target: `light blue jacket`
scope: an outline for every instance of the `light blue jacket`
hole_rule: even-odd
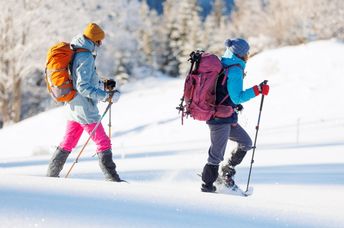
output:
[[[240,64],[242,68],[238,66],[234,66],[230,68],[229,69],[227,84],[227,89],[229,93],[229,95],[232,101],[236,104],[240,104],[245,102],[255,97],[256,96],[254,92],[253,87],[249,88],[250,89],[243,90],[243,86],[244,70],[246,66],[245,62],[244,61],[233,54],[228,50],[227,50],[221,58],[222,66],[227,67],[233,65]]]
[[[92,54],[95,50],[95,44],[80,34],[72,39],[71,44],[74,48],[81,48],[89,50],[89,52],[79,52],[75,54],[73,62],[72,70],[73,86],[77,90],[77,94],[74,99],[67,103],[68,110],[69,114],[69,119],[78,122],[82,124],[89,124],[97,122],[100,118],[99,109],[98,111],[97,105],[98,101],[105,101],[108,96],[106,92],[102,89],[103,85],[98,76],[96,72],[95,59]]]

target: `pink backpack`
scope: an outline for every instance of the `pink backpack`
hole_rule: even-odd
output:
[[[183,123],[183,117],[191,115],[190,116],[197,120],[206,121],[214,117],[226,118],[231,116],[233,112],[233,108],[230,106],[221,105],[228,97],[228,95],[216,105],[216,88],[220,74],[225,73],[225,75],[221,83],[225,87],[228,71],[228,69],[224,72],[221,62],[217,56],[213,54],[200,51],[195,51],[190,54],[189,60],[191,63],[190,71],[185,80],[184,89],[184,94],[181,99],[181,103],[177,109],[182,112],[182,125]]]

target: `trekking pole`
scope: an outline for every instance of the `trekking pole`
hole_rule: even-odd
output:
[[[110,105],[109,114],[109,120],[108,124],[109,130],[109,137],[111,140],[111,134],[112,120],[111,107]],[[111,87],[108,88],[108,91],[111,92],[109,93],[113,95],[114,91],[114,90],[116,87],[116,83],[115,81],[115,86]],[[113,103],[111,98],[109,101],[109,104],[112,104]]]
[[[111,132],[112,122],[111,121],[112,119],[111,114],[112,116],[111,111],[112,100],[110,100],[109,103],[110,106],[109,111],[109,120],[108,124],[109,128],[109,137],[111,140]]]
[[[101,117],[98,121],[96,125],[90,134],[89,137],[83,146],[77,157],[73,163],[65,177],[66,178],[68,177],[72,170],[75,164],[78,163],[78,160],[83,152],[88,143],[93,135],[100,124],[102,120],[110,108],[111,108],[112,102],[109,102],[109,103],[106,109]],[[110,97],[111,100],[112,96],[112,94]]]
[[[249,186],[249,185],[251,174],[252,168],[254,161],[254,157],[256,146],[257,139],[259,127],[260,121],[263,105],[264,99],[264,95],[262,94],[261,100],[259,113],[258,120],[256,128],[255,140],[254,141],[253,149],[251,161],[249,173],[247,185],[245,193],[246,191],[247,193]],[[268,81],[266,80],[264,80],[262,84],[266,85]]]

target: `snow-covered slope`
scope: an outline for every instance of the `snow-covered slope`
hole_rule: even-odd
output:
[[[344,103],[342,92],[344,81],[342,74],[344,70],[341,58],[344,48],[343,44],[332,40],[316,42],[300,46],[267,51],[252,58],[247,67],[246,88],[267,79],[272,89],[264,104],[251,182],[255,194],[246,198],[230,195],[200,193],[201,180],[196,174],[201,172],[206,160],[209,142],[207,125],[193,120],[186,120],[182,127],[176,108],[182,94],[183,80],[166,78],[148,78],[122,88],[123,94],[120,102],[114,105],[112,111],[112,137],[114,157],[121,177],[128,180],[130,184],[105,182],[94,153],[95,145],[90,143],[68,179],[63,178],[57,179],[44,177],[51,154],[63,135],[65,124],[63,107],[46,112],[0,131],[0,227],[193,227],[209,227],[219,225],[230,227],[344,227],[344,200],[342,196],[344,188],[344,143],[342,133],[344,129]],[[240,123],[254,137],[260,101],[260,97],[244,104],[245,109],[240,118]],[[238,168],[236,179],[238,184],[245,189],[251,156],[250,152]],[[87,137],[86,133],[61,172],[64,177]],[[108,120],[106,115],[103,124],[106,129]],[[234,145],[228,144],[227,154]],[[101,104],[100,111],[105,109],[106,104]]]

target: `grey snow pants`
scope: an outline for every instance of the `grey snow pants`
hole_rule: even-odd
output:
[[[234,141],[238,143],[238,147],[232,151],[232,154],[229,163],[232,159],[233,162],[239,164],[242,160],[246,154],[246,151],[252,149],[252,141],[250,137],[244,129],[238,124],[215,124],[217,125],[208,124],[210,132],[211,145],[208,152],[208,160],[207,164],[215,165],[219,165],[221,161],[223,161],[226,148],[228,140]]]

